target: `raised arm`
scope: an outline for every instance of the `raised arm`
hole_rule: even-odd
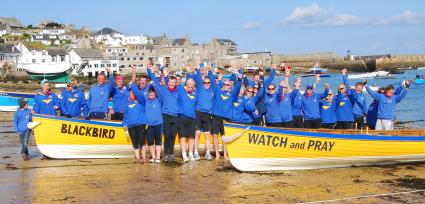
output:
[[[239,77],[235,84],[235,87],[233,88],[231,93],[233,101],[237,100],[242,84],[242,79],[240,78]]]
[[[136,97],[139,103],[143,106],[145,106],[146,100],[145,102],[145,97],[144,97],[142,92],[136,84],[132,84],[131,87],[131,89]]]
[[[325,86],[325,91],[320,95],[320,99],[322,99],[328,96],[329,90],[329,84],[326,83]]]
[[[267,88],[268,88],[268,87],[273,81],[276,75],[276,70],[273,68],[270,75],[264,82],[264,87]]]
[[[108,75],[109,81],[107,85],[109,91],[110,93],[113,89],[115,85],[115,77],[114,77],[112,72],[108,66],[106,69],[108,71]]]
[[[396,97],[396,103],[402,102],[400,101],[406,96],[408,91],[407,90],[406,88],[402,87],[400,93],[399,93],[395,95]]]
[[[379,93],[375,92],[369,88],[370,87],[366,85],[366,87],[365,85],[367,91],[372,98],[379,100],[382,95]]]

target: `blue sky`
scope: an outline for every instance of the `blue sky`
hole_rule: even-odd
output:
[[[195,0],[167,1],[163,0],[149,1],[122,0],[118,1],[82,0],[57,1],[51,0],[3,0],[1,16],[18,18],[25,24],[38,24],[41,20],[49,19],[68,24],[73,24],[78,27],[87,26],[97,30],[103,27],[109,27],[126,34],[160,35],[165,32],[169,38],[174,38],[189,35],[192,42],[207,43],[214,37],[219,38],[229,38],[238,43],[240,52],[262,51],[267,50],[276,53],[288,54],[333,51],[341,55],[346,54],[347,49],[358,55],[392,53],[398,54],[425,53],[425,1],[421,0],[398,1],[384,0],[369,1],[365,0],[347,1],[291,1]]]

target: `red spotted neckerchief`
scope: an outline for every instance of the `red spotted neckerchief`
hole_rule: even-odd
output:
[[[169,91],[172,92],[176,91],[177,86],[173,87],[175,88],[168,87],[170,86],[167,86]]]

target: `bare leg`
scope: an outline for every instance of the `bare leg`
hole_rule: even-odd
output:
[[[210,152],[211,146],[211,141],[210,132],[203,132],[205,137],[205,150],[208,154]]]
[[[187,147],[186,149],[187,145],[186,147],[187,144],[186,143],[187,139],[182,137],[180,141],[181,149],[181,151],[182,155],[186,155],[186,151]]]
[[[194,142],[195,152],[198,152],[199,150],[199,142],[201,131],[199,130],[198,129],[195,133],[195,138]]]
[[[142,146],[141,151],[141,155],[143,162],[146,162],[146,146],[144,146],[146,145]]]
[[[156,146],[153,145],[149,146],[149,148],[152,159],[156,159],[157,158],[156,155],[155,151],[155,147]]]
[[[215,151],[216,153],[216,158],[214,159],[219,160],[220,156],[219,149],[218,134],[213,134],[214,146]]]
[[[189,138],[189,155],[193,155],[194,148],[195,142],[195,140],[191,138]]]
[[[160,160],[160,158],[162,147],[161,145],[157,145],[155,146],[156,150],[156,159]]]
[[[140,149],[134,149],[135,156],[137,161],[139,162],[140,160]]]
[[[222,145],[224,157],[225,162],[226,161],[228,161],[227,148],[225,143],[223,141]]]

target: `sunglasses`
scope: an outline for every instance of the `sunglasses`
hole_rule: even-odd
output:
[[[211,82],[203,82],[203,84],[211,84]]]
[[[344,90],[346,88],[342,87],[340,88],[338,89],[340,90]]]
[[[286,86],[282,86],[282,88],[287,89],[287,87]]]
[[[250,90],[246,92],[250,93],[254,93],[254,91],[252,90]]]
[[[308,90],[312,90],[314,89],[310,87],[308,88],[306,89]]]
[[[230,84],[222,84],[225,86],[230,86]]]
[[[268,90],[275,90],[275,88],[268,88]]]

